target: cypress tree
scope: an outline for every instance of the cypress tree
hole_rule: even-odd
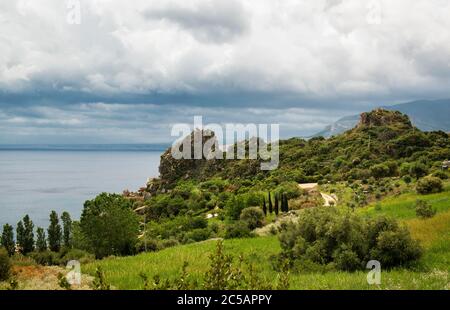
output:
[[[7,251],[9,256],[11,256],[14,254],[15,250],[14,234],[12,225],[6,224],[3,226],[3,230],[1,238],[1,246],[3,246],[6,250]]]
[[[22,244],[23,249],[23,253],[26,254],[31,252],[34,251],[34,225],[29,216],[30,215],[26,215],[23,219],[24,229],[24,233],[23,246]]]
[[[48,245],[51,251],[57,252],[60,250],[61,244],[62,231],[61,227],[59,223],[58,214],[54,211],[52,211],[50,215],[50,224],[47,231],[48,233]]]
[[[21,221],[19,221],[16,228],[16,238],[17,244],[20,250],[20,252],[23,252],[24,237],[24,233],[25,229],[24,230],[23,222]]]
[[[272,214],[273,210],[272,202],[271,197],[270,191],[269,190],[268,199],[269,209],[269,213]]]
[[[43,228],[39,227],[38,229],[37,227],[37,236],[36,247],[39,252],[42,252],[47,250],[47,245],[46,236],[45,232]]]
[[[264,215],[267,216],[267,208],[266,204],[265,197],[263,197],[263,209],[262,207]]]
[[[284,206],[286,214],[288,211],[289,213],[288,199],[286,193],[284,196]]]
[[[275,199],[274,210],[276,215],[280,214],[279,213],[279,201],[278,196],[279,195],[275,194]]]
[[[63,212],[62,216],[61,214],[61,218],[63,225],[63,238],[64,246],[67,247],[71,247],[71,239],[72,221],[70,215],[68,212]]]

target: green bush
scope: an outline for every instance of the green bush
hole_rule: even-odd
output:
[[[234,220],[238,220],[240,216],[242,210],[246,207],[244,199],[240,196],[232,196],[227,202],[225,208],[226,214],[229,218]]]
[[[0,281],[4,281],[9,279],[11,270],[11,264],[9,256],[7,250],[2,247],[1,249],[0,247]]]
[[[251,231],[255,229],[263,226],[264,216],[264,214],[260,207],[251,207],[249,208],[243,209],[240,216],[240,220],[246,223]]]
[[[419,180],[417,184],[416,189],[419,194],[428,194],[441,192],[443,189],[443,184],[441,180],[441,179],[432,176],[428,176]]]
[[[420,258],[422,251],[418,243],[411,238],[409,231],[405,228],[400,228],[395,231],[384,231],[380,233],[377,239],[376,246],[370,250],[370,258],[376,260],[380,261],[382,268],[390,268],[405,265]]]
[[[296,261],[308,261],[314,264],[332,267],[339,270],[351,271],[363,269],[368,260],[377,259],[387,268],[405,264],[418,259],[421,254],[421,250],[417,243],[411,239],[408,231],[400,226],[393,220],[382,217],[368,220],[348,210],[339,210],[335,208],[318,207],[304,210],[299,215],[298,223],[291,223],[283,227],[279,238],[282,250],[279,257],[290,260],[291,267],[296,265]]]
[[[445,172],[441,171],[437,171],[433,173],[432,176],[439,178],[442,180],[446,180],[448,179],[448,175]]]
[[[416,215],[421,218],[429,218],[433,217],[436,213],[436,212],[428,202],[421,200],[417,200],[415,205]]]
[[[92,262],[95,260],[95,256],[93,254],[89,253],[86,251],[78,249],[71,249],[66,252],[60,254],[63,254],[61,258],[60,259],[60,264],[62,264],[66,265],[69,261],[73,260],[77,260],[78,261],[82,264],[84,264]]]
[[[249,237],[253,236],[246,222],[241,221],[237,221],[237,222],[227,225],[225,233],[225,237],[226,239],[237,238],[241,238]]]

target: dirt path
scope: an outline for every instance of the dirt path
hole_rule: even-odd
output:
[[[322,197],[325,201],[324,206],[332,206],[336,205],[337,201],[337,197],[333,197],[333,196],[320,192],[322,193],[320,193]]]

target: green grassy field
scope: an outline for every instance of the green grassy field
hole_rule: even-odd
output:
[[[353,273],[339,272],[290,274],[291,289],[352,289],[356,290],[365,289],[450,289],[450,188],[447,183],[445,192],[426,196],[410,193],[388,198],[381,202],[381,209],[376,210],[373,205],[360,210],[364,215],[371,216],[383,214],[397,218],[409,228],[414,238],[418,239],[426,250],[415,270],[398,269],[382,272],[382,284],[378,286],[369,286],[366,281],[367,273],[362,271]],[[178,275],[182,266],[185,261],[189,262],[188,271],[191,276],[201,282],[201,275],[209,268],[209,255],[214,249],[216,241],[212,240],[204,242],[174,247],[157,252],[141,254],[133,257],[115,258],[109,258],[82,266],[82,272],[87,274],[94,275],[97,266],[101,266],[108,281],[117,289],[141,289],[143,284],[138,274],[143,272],[151,278],[157,274],[163,278],[173,278]],[[255,265],[260,276],[268,281],[273,282],[278,275],[270,266],[270,258],[281,250],[276,236],[256,238],[225,240],[224,245],[225,251],[236,256],[243,254],[247,260]],[[419,198],[430,202],[438,212],[434,218],[424,220],[415,218],[414,202]]]
[[[443,192],[429,195],[420,195],[412,191],[398,196],[389,197],[383,200],[379,203],[381,208],[377,210],[375,202],[367,207],[360,210],[361,213],[369,216],[380,215],[384,215],[400,219],[411,219],[416,217],[415,208],[415,204],[418,199],[426,201],[430,203],[435,208],[438,213],[448,211],[450,210],[450,185],[447,181],[445,184],[445,189]]]

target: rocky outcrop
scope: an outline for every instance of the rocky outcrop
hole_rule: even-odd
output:
[[[183,158],[175,158],[173,155],[173,149],[172,147],[168,149],[162,154],[159,169],[161,181],[161,185],[170,184],[179,179],[187,179],[197,177],[203,173],[206,169],[212,165],[207,158],[211,154],[203,154],[203,148],[207,142],[213,152],[221,152],[217,147],[217,141],[214,132],[211,131],[195,130],[176,145],[175,144],[174,149],[180,152],[184,152],[183,147],[189,144],[190,148],[190,155],[188,150],[188,156],[184,156]],[[201,142],[196,145],[196,141]],[[212,159],[213,163],[216,160]],[[195,152],[201,152],[198,154]]]

